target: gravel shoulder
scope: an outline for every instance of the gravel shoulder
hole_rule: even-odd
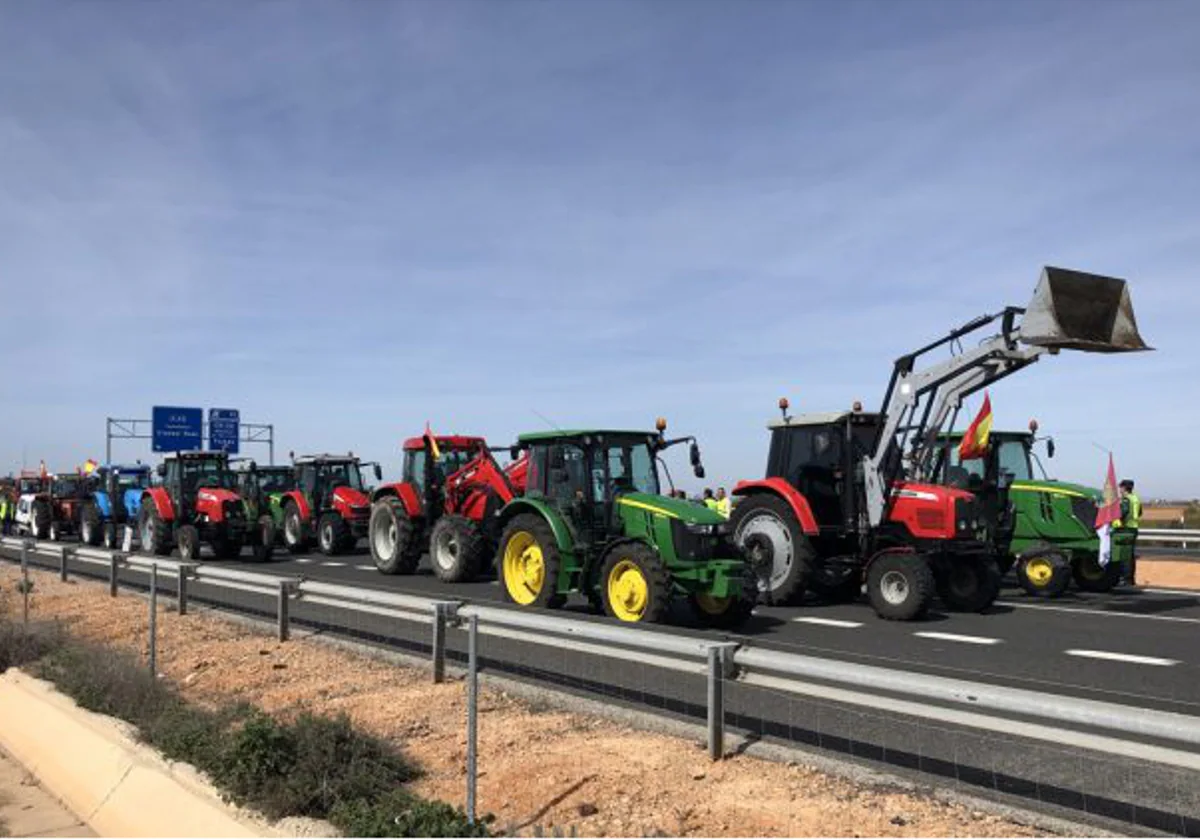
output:
[[[1142,586],[1200,590],[1200,563],[1193,559],[1182,558],[1178,559],[1159,557],[1138,557],[1137,562],[1137,583]]]
[[[703,746],[687,739],[641,731],[599,716],[532,705],[502,690],[481,688],[479,736],[479,808],[496,816],[495,829],[530,835],[637,836],[1027,837],[1047,832],[998,815],[907,790],[857,783],[800,763],[780,764],[740,754],[717,764],[709,762]],[[177,684],[188,699],[207,706],[244,699],[283,717],[306,710],[322,714],[347,713],[357,726],[392,741],[425,769],[425,775],[412,787],[416,793],[462,805],[465,798],[465,684],[458,679],[434,686],[426,670],[306,640],[301,633],[282,645],[258,628],[200,611],[181,618],[163,598],[158,619],[158,659],[161,675]],[[33,616],[58,618],[78,637],[146,653],[147,601],[127,593],[113,601],[103,585],[82,581],[63,583],[52,573],[30,572],[36,585],[30,602]],[[0,592],[12,616],[17,572],[7,568],[0,572]]]

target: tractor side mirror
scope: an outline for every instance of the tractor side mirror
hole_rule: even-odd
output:
[[[1053,458],[1055,453],[1055,443],[1052,437],[1047,440],[1047,455],[1049,458]]]
[[[693,467],[697,467],[701,465],[701,457],[698,445],[696,442],[692,442],[689,451],[690,462]]]
[[[518,445],[514,445],[509,448],[509,455],[511,460],[515,461],[519,459],[521,455],[521,449]]]
[[[376,481],[382,481],[382,473],[381,466],[376,463],[373,467],[374,474]]]
[[[693,469],[694,474],[696,478],[703,479],[705,476],[705,470],[703,466],[699,464],[696,464]]]
[[[166,463],[159,463],[156,468],[156,473],[159,478],[165,478],[166,474]]]

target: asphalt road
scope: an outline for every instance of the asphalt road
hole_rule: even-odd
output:
[[[924,622],[905,623],[880,620],[866,602],[832,606],[808,604],[790,608],[758,607],[751,621],[737,633],[760,646],[1039,690],[1200,716],[1200,592],[1119,589],[1109,594],[1070,592],[1056,601],[1039,601],[1008,585],[996,605],[985,614],[933,612]],[[281,550],[268,565],[247,560],[227,561],[230,565],[365,587],[484,602],[504,602],[501,588],[495,580],[453,585],[438,582],[424,562],[417,576],[386,576],[375,569],[368,551],[362,550],[329,559],[317,553],[294,557]],[[580,600],[569,604],[566,611],[588,616],[587,604]],[[691,622],[685,610],[673,616],[686,626]],[[698,632],[721,638],[731,634],[694,628]]]

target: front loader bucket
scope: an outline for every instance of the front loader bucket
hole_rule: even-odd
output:
[[[1020,339],[1026,343],[1054,349],[1071,349],[1092,352],[1121,352],[1149,350],[1138,331],[1126,281],[1116,278],[1046,266],[1043,271],[1033,297],[1024,314],[1019,332]]]

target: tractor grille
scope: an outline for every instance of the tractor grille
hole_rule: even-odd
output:
[[[237,522],[245,520],[245,513],[243,505],[240,501],[224,501],[223,508],[224,517],[227,522]]]
[[[680,560],[695,562],[704,562],[715,559],[739,558],[740,553],[727,536],[721,536],[692,533],[679,520],[672,520],[672,537]]]
[[[960,537],[975,537],[983,519],[980,502],[976,497],[966,499],[960,498],[955,500],[955,516],[956,520],[955,527],[956,535]]]
[[[1097,506],[1092,499],[1084,497],[1071,497],[1071,506],[1074,517],[1080,521],[1083,526],[1090,530],[1094,529],[1098,510]]]

